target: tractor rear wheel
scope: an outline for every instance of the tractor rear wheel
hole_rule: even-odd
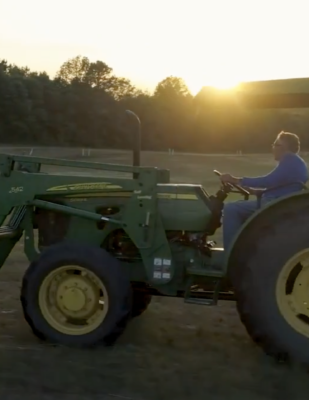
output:
[[[121,267],[119,262],[102,249],[90,246],[71,244],[56,244],[43,251],[39,259],[31,264],[23,278],[21,294],[21,301],[25,318],[34,332],[39,338],[63,345],[81,347],[94,345],[102,341],[112,344],[123,331],[131,316],[132,296],[130,281]]]
[[[257,220],[240,244],[243,250],[235,248],[231,278],[236,293],[238,312],[248,332],[254,341],[263,348],[265,352],[279,361],[294,361],[309,364],[309,207],[307,199],[302,199],[291,207],[283,209],[280,205],[272,211],[271,216],[266,220]]]

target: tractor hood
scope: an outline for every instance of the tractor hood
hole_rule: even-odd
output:
[[[238,104],[245,107],[256,108],[304,108],[309,107],[309,78],[296,78],[294,79],[286,79],[262,81],[245,82],[241,83],[232,89],[226,90],[220,90],[209,87],[205,87],[196,95],[195,99],[197,107],[204,107],[216,105]]]

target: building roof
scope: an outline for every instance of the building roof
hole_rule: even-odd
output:
[[[205,87],[196,95],[195,100],[199,107],[223,104],[230,103],[239,104],[244,106],[256,108],[298,108],[309,107],[309,78],[296,78],[294,79],[286,79],[262,81],[245,82],[241,83],[235,88],[227,90],[220,90],[209,87]]]

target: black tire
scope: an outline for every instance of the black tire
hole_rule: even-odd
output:
[[[240,244],[241,248],[236,248],[232,259],[233,265],[230,271],[230,277],[235,290],[237,301],[237,308],[242,322],[253,340],[269,355],[281,362],[288,361],[309,364],[309,338],[296,331],[286,320],[282,315],[278,307],[276,297],[276,285],[279,274],[286,262],[299,252],[309,248],[309,207],[308,200],[304,199],[297,202],[292,209],[277,206],[267,220],[258,220]]]
[[[114,344],[114,342],[124,330],[131,316],[132,300],[132,293],[129,279],[121,267],[120,263],[105,251],[97,247],[85,245],[66,243],[49,246],[40,256],[36,262],[31,263],[23,278],[21,293],[21,300],[24,316],[35,335],[44,340],[57,344],[76,347],[88,347],[103,342],[108,345]],[[66,265],[78,265],[88,269],[96,275],[104,284],[107,291],[109,302],[109,306],[107,314],[101,324],[91,332],[83,335],[68,335],[54,329],[46,320],[43,316],[39,306],[38,295],[40,287],[44,279],[49,273],[58,268]]]
[[[152,299],[152,295],[142,290],[133,287],[132,313],[132,318],[134,318],[140,316],[148,307]]]

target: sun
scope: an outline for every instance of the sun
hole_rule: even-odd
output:
[[[231,89],[237,86],[239,83],[238,81],[224,80],[218,80],[218,82],[214,82],[208,86],[212,86],[218,89]]]
[[[207,86],[213,87],[217,89],[223,90],[227,90],[235,88],[240,83],[239,80],[235,79],[231,79],[228,77],[218,77],[214,79],[210,79],[204,80],[203,78],[199,79],[198,77],[195,77],[191,79],[189,78],[185,80],[188,87],[192,95],[196,95],[202,88],[202,87]]]

